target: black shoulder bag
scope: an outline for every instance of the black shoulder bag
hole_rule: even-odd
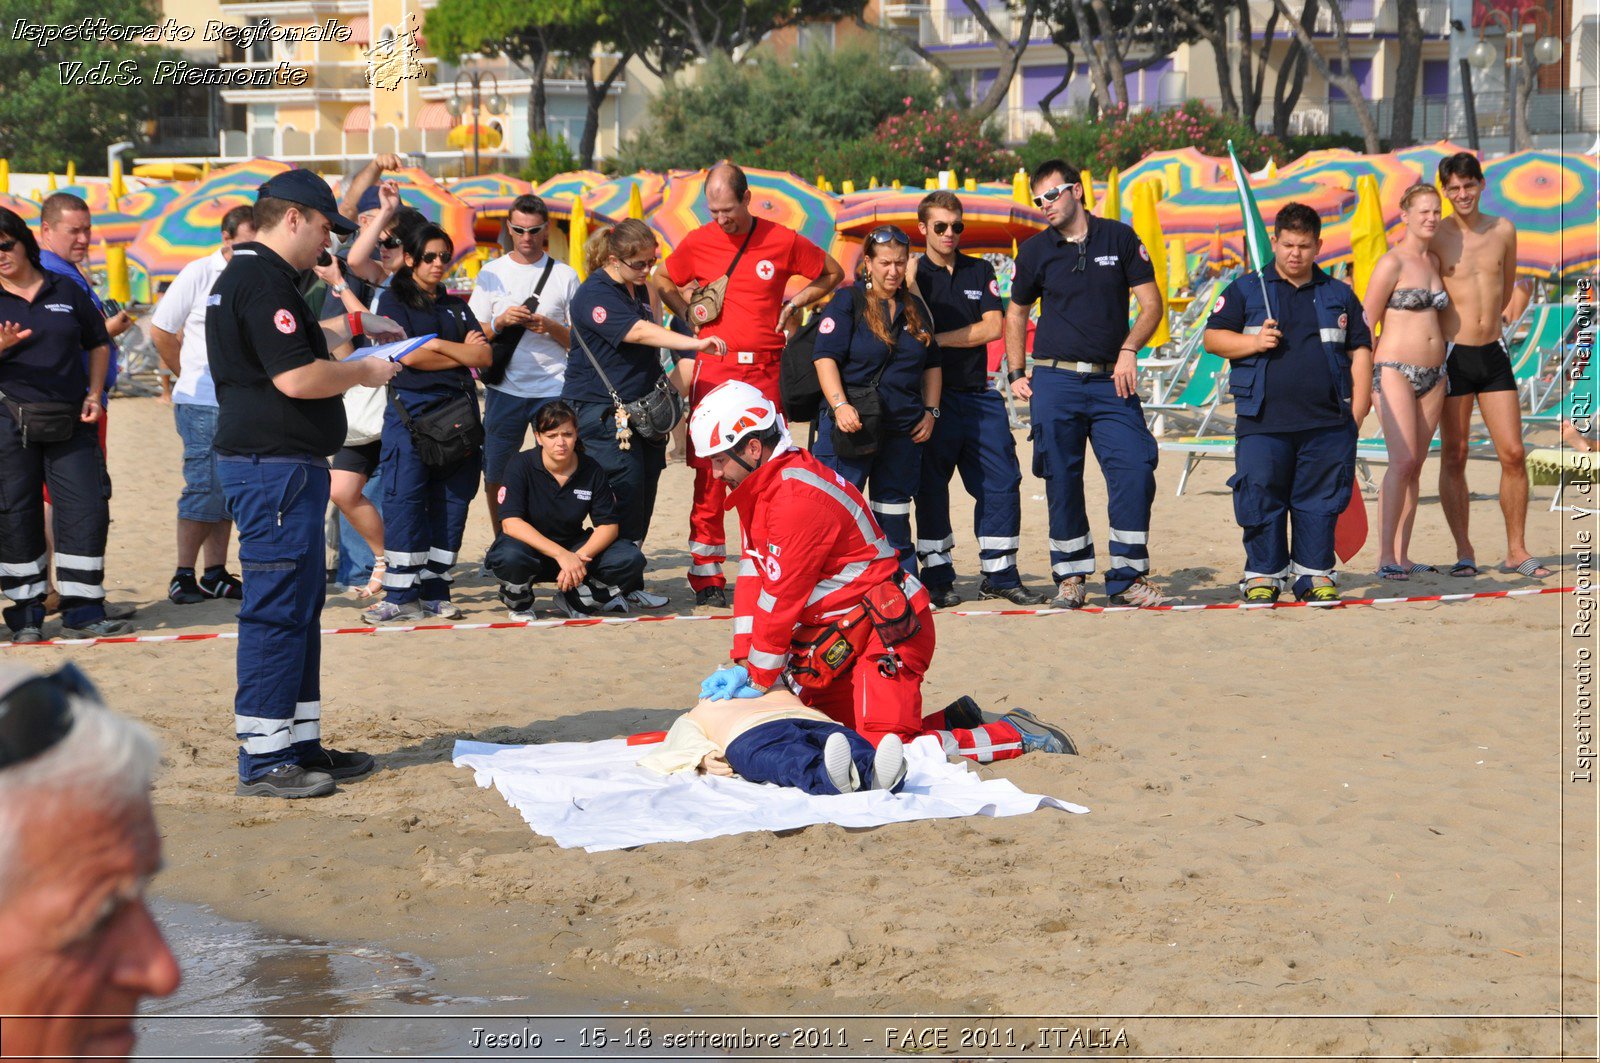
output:
[[[615,406],[620,449],[630,449],[628,438],[624,431],[636,432],[647,442],[658,443],[668,438],[685,414],[685,400],[664,371],[657,379],[652,389],[640,398],[627,403],[623,401],[581,334],[581,328],[575,324],[570,331],[599,375]]]
[[[505,329],[497,333],[491,341],[492,359],[490,366],[480,371],[478,378],[488,385],[498,385],[503,381],[511,360],[526,330],[523,325],[510,325]],[[537,312],[540,295],[553,269],[554,259],[547,252],[546,263],[531,297],[523,304],[532,312]]]
[[[888,355],[880,369],[869,385],[863,386],[844,385],[847,403],[855,407],[862,427],[854,433],[842,432],[835,418],[832,428],[832,440],[836,456],[847,459],[858,459],[872,456],[879,450],[883,435],[883,417],[882,402],[878,389],[882,379],[893,362],[899,335],[904,328],[903,324],[891,332]],[[908,292],[907,298],[915,297],[922,305],[931,329],[932,317],[921,297]]]
[[[423,464],[434,469],[449,468],[470,457],[482,447],[485,437],[475,391],[470,385],[459,394],[435,403],[413,416],[408,412],[391,384],[387,388],[389,397],[408,432]]]

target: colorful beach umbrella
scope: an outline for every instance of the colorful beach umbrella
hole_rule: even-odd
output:
[[[1362,177],[1372,177],[1378,188],[1378,206],[1390,243],[1400,238],[1401,218],[1400,201],[1408,188],[1424,180],[1420,160],[1408,161],[1394,154],[1352,155],[1329,158],[1321,162],[1299,168],[1293,176],[1354,191]],[[1353,253],[1354,213],[1344,215],[1324,227],[1319,263],[1326,265],[1349,260]]]
[[[0,206],[10,210],[17,214],[29,225],[37,225],[41,212],[39,203],[29,199],[11,194],[0,194]]]
[[[1244,255],[1244,222],[1240,210],[1237,186],[1231,179],[1185,190],[1156,204],[1162,231],[1169,237],[1182,236],[1189,251],[1201,250],[1211,245],[1215,234],[1220,232],[1224,246],[1242,259]],[[1355,200],[1354,192],[1330,184],[1281,176],[1277,181],[1252,181],[1251,186],[1262,216],[1270,223],[1280,208],[1291,202],[1301,202],[1315,210],[1326,226],[1339,219]]]
[[[820,247],[827,248],[834,236],[839,200],[790,172],[745,168],[750,188],[752,213],[798,231]],[[669,252],[691,231],[711,221],[704,200],[705,170],[670,176],[662,202],[649,221],[662,240],[664,254]]]
[[[1471,149],[1447,140],[1441,140],[1431,144],[1415,146],[1398,150],[1393,154],[1419,171],[1421,181],[1435,183],[1438,164],[1446,157],[1462,152],[1470,152]]]
[[[519,195],[533,193],[533,184],[502,173],[492,173],[456,181],[447,186],[451,194],[476,207],[481,207],[487,203],[498,203],[503,199],[509,207],[509,202]]]
[[[590,188],[607,180],[605,175],[593,170],[578,170],[556,175],[535,186],[535,193],[546,198],[558,196],[569,198],[580,196]]]
[[[256,189],[236,189],[215,194],[181,196],[159,217],[145,223],[127,251],[133,267],[141,269],[155,282],[170,281],[190,262],[209,254],[220,246],[220,230],[223,217],[236,206],[254,204],[257,198]]]
[[[1227,158],[1208,155],[1191,146],[1178,149],[1152,152],[1120,174],[1120,183],[1125,209],[1131,212],[1134,206],[1132,191],[1135,186],[1150,177],[1162,177],[1167,185],[1165,191],[1167,195],[1175,194],[1179,189],[1172,187],[1171,177],[1172,167],[1176,166],[1182,188],[1190,188],[1219,181],[1227,164]]]
[[[957,192],[962,202],[965,230],[961,239],[962,250],[975,254],[994,251],[1010,251],[1014,241],[1019,242],[1044,229],[1048,223],[1042,211],[1016,203],[1009,194],[986,193],[980,192]],[[860,238],[879,225],[892,225],[905,231],[916,245],[924,241],[917,227],[917,208],[926,193],[918,191],[865,198],[840,210],[835,226],[840,233]]]
[[[257,157],[238,164],[213,171],[211,175],[194,186],[183,191],[183,196],[197,201],[231,192],[248,192],[253,200],[258,187],[270,178],[293,168],[288,164],[264,157]]]
[[[631,197],[637,194],[644,217],[655,211],[661,204],[669,181],[665,176],[648,171],[640,171],[635,174],[613,178],[593,186],[582,194],[585,211],[620,218],[628,217]]]
[[[420,168],[408,167],[388,173],[385,178],[397,182],[403,204],[417,209],[430,221],[440,226],[449,235],[457,263],[475,249],[474,209]]]
[[[1141,240],[1140,253],[1152,264],[1164,307],[1170,295],[1170,282],[1164,237],[1157,217],[1155,192],[1151,182],[1145,181],[1135,185],[1132,212],[1132,225]],[[1167,313],[1162,313],[1155,332],[1145,345],[1154,349],[1172,340]]]
[[[1538,277],[1564,276],[1594,270],[1600,261],[1595,232],[1596,217],[1600,207],[1600,158],[1574,153],[1530,149],[1497,159],[1484,166],[1486,188],[1481,201],[1482,211],[1509,219],[1517,231],[1517,272]]]

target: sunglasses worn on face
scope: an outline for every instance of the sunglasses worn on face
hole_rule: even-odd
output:
[[[5,240],[0,242],[0,253],[10,253],[17,245],[18,241],[14,240]]]
[[[943,236],[947,230],[959,235],[963,233],[965,228],[963,221],[957,221],[952,223],[942,222],[935,222],[932,227],[935,234]]]
[[[508,228],[512,234],[521,236],[536,235],[542,232],[546,227],[547,223],[542,223],[531,226],[520,226],[508,223]]]
[[[426,252],[420,258],[420,264],[429,265],[440,262],[448,262],[449,258],[449,254],[445,252]]]
[[[99,699],[93,683],[73,664],[65,664],[54,674],[30,677],[0,698],[0,770],[36,757],[55,745],[70,732],[73,722],[70,706],[70,696],[79,695]]]
[[[651,259],[634,262],[624,261],[623,264],[633,271],[640,272],[647,272],[654,268],[658,260],[656,257]]]
[[[890,226],[882,226],[870,232],[867,237],[867,243],[878,245],[893,243],[909,247],[911,242],[909,236],[898,228]]]
[[[1064,193],[1077,187],[1077,182],[1067,182],[1054,187],[1034,196],[1033,201],[1035,206],[1041,208],[1048,204],[1053,203]]]

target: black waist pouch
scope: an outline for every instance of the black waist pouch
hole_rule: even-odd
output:
[[[18,424],[23,446],[66,441],[71,438],[80,422],[81,407],[67,403],[47,402],[23,403],[4,396],[4,406]]]

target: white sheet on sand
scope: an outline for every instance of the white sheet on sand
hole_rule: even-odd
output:
[[[1044,807],[1085,814],[1090,809],[1051,797],[1024,793],[1006,779],[982,779],[962,762],[948,762],[935,738],[926,735],[907,746],[907,783],[900,794],[868,790],[847,795],[811,796],[798,789],[688,773],[665,776],[637,767],[635,762],[649,747],[629,746],[624,740],[519,746],[457,741],[452,763],[473,769],[480,787],[494,786],[538,834],[549,836],[564,848],[579,847],[596,852],[670,841],[684,842],[760,830],[779,831],[827,822],[858,828],[917,819],[1021,815]]]

